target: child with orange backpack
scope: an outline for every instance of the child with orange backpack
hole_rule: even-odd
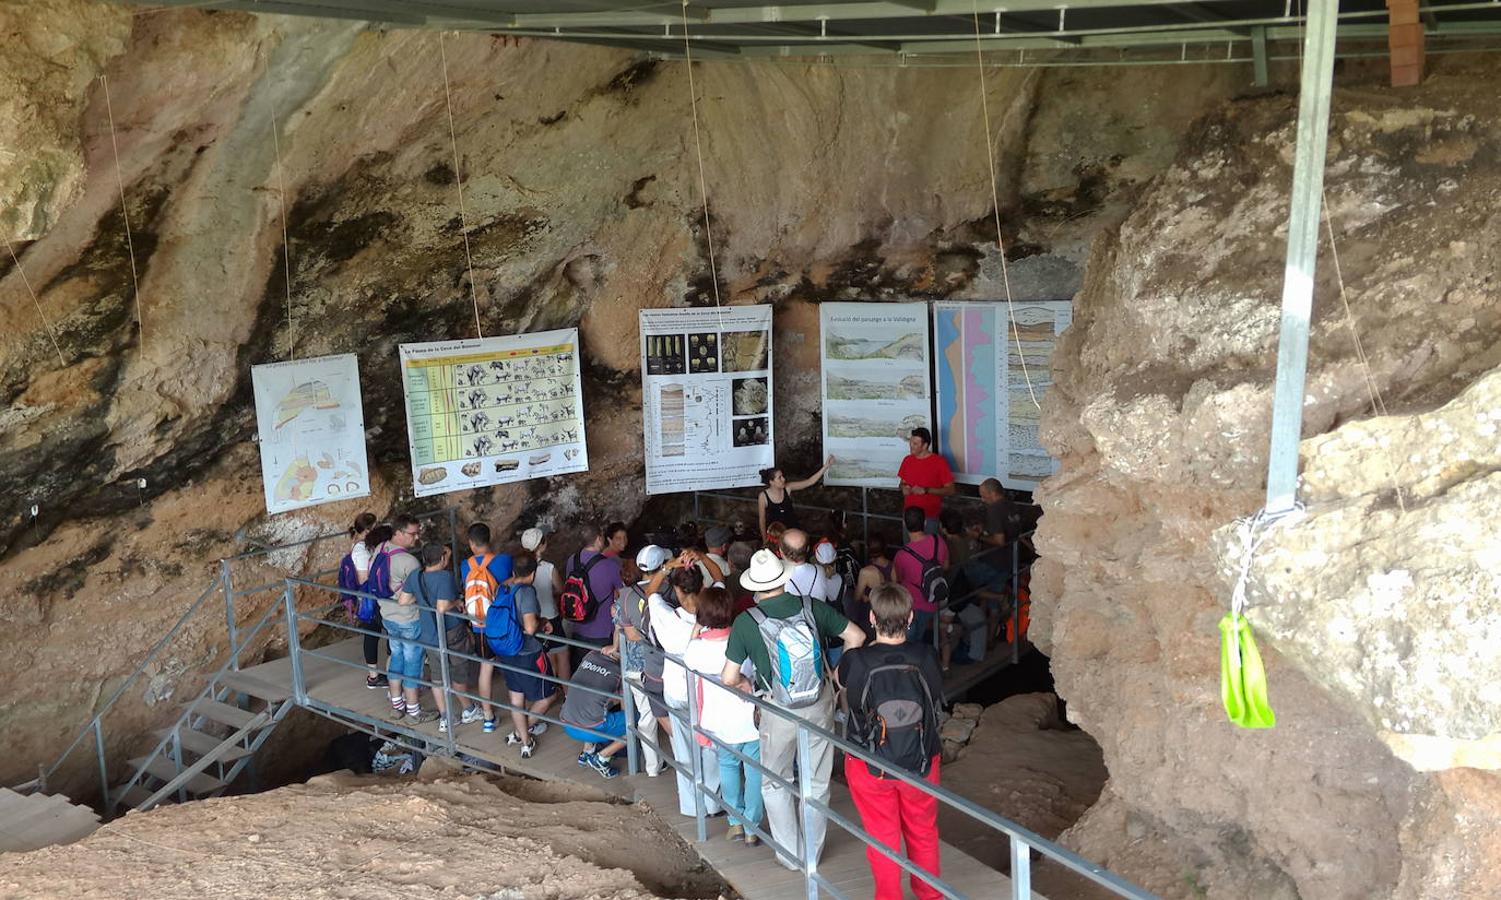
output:
[[[476,522],[469,526],[466,536],[472,555],[460,565],[464,596],[464,610],[472,625],[477,656],[484,661],[479,665],[478,687],[485,733],[493,733],[497,727],[493,705],[489,702],[492,695],[494,665],[490,662],[495,656],[484,636],[486,614],[499,588],[512,574],[513,563],[510,554],[493,552],[491,530],[484,522]]]

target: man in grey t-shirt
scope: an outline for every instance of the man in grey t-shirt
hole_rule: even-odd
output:
[[[507,745],[520,745],[522,759],[531,758],[536,746],[535,736],[547,731],[548,724],[541,718],[557,699],[557,684],[550,680],[553,672],[541,642],[536,636],[541,624],[538,599],[533,582],[536,571],[536,558],[527,553],[520,553],[513,558],[513,574],[504,584],[511,589],[515,613],[524,637],[518,654],[497,657],[505,677],[514,729],[507,738]]]

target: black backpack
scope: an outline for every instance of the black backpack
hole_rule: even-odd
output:
[[[934,535],[934,556],[926,559],[909,546],[902,546],[898,552],[906,552],[919,562],[922,567],[919,582],[923,594],[927,601],[942,609],[950,594],[948,582],[938,558],[938,541],[943,539]]]
[[[851,735],[853,739],[877,759],[925,777],[930,770],[932,758],[928,748],[938,734],[937,706],[918,667],[912,663],[894,661],[880,663],[869,670],[856,707],[861,713],[865,726],[864,734]],[[875,771],[876,777],[886,777],[884,772]]]

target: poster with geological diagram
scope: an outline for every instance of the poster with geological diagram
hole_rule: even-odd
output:
[[[415,496],[422,496],[588,470],[580,380],[577,328],[500,337],[399,345]]]
[[[929,317],[926,303],[825,303],[820,305],[820,332],[824,452],[837,459],[824,480],[829,484],[892,488],[898,485],[897,472],[902,458],[909,452],[908,436],[914,427],[931,427],[931,386],[929,364]]]
[[[352,353],[253,366],[251,372],[263,482],[267,512],[278,513],[370,494],[362,405],[357,359]]]
[[[997,477],[1007,489],[1030,490],[1056,470],[1057,462],[1039,445],[1039,405],[1051,382],[1051,359],[1058,336],[1071,324],[1071,301],[1039,301],[1010,303],[1010,318],[1005,303],[936,303],[933,310],[938,418],[936,438],[959,483],[977,484],[989,477]]]
[[[759,485],[759,470],[774,464],[771,352],[772,320],[771,306],[740,306],[732,307],[641,310],[640,314],[646,490],[650,494]]]

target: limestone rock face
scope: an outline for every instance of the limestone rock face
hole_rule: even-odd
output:
[[[1326,240],[1320,262],[1304,418],[1305,519],[1271,531],[1253,566],[1250,613],[1267,665],[1277,728],[1253,733],[1229,725],[1219,703],[1218,623],[1241,560],[1234,522],[1262,505],[1296,104],[1284,97],[1235,102],[1193,126],[1173,167],[1151,184],[1116,234],[1099,240],[1053,371],[1056,387],[1044,412],[1044,442],[1063,459],[1061,471],[1037,494],[1044,507],[1033,606],[1033,635],[1047,647],[1071,718],[1101,742],[1111,778],[1101,802],[1064,837],[1092,858],[1115,864],[1164,896],[1417,897],[1435,845],[1454,848],[1445,876],[1494,874],[1496,849],[1465,823],[1440,824],[1436,810],[1464,795],[1493,804],[1496,774],[1432,777],[1414,769],[1474,764],[1492,757],[1480,740],[1496,732],[1497,553],[1494,411],[1501,318],[1495,284],[1501,137],[1491,113],[1495,68],[1485,65],[1432,78],[1421,90],[1401,94],[1355,89],[1336,93],[1326,187],[1339,267]],[[1446,740],[1425,762],[1401,743]]]

